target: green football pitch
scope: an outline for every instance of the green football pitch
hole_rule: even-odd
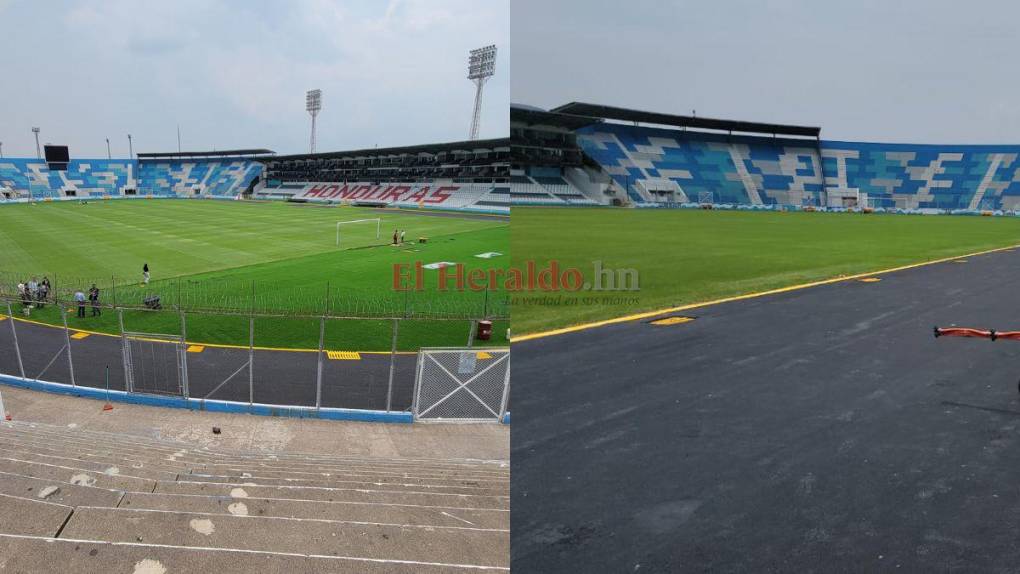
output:
[[[924,216],[835,213],[710,211],[685,210],[513,208],[512,267],[523,267],[532,259],[540,270],[556,260],[560,268],[579,268],[588,282],[593,284],[594,262],[601,262],[602,269],[637,271],[638,291],[527,292],[512,295],[514,333],[521,335],[636,313],[706,301],[846,275],[862,273],[1020,243],[1020,219],[1002,217]]]
[[[423,291],[397,291],[393,289],[394,264],[464,263],[465,269],[505,269],[509,264],[510,225],[503,219],[452,214],[300,204],[202,200],[185,201],[152,199],[26,204],[0,206],[0,293],[13,298],[17,282],[47,276],[62,301],[69,301],[75,289],[86,291],[94,283],[101,288],[103,304],[140,308],[148,295],[159,295],[164,311],[125,310],[125,331],[157,333],[180,333],[180,309],[185,309],[188,341],[248,345],[248,314],[256,314],[256,346],[315,349],[319,339],[319,316],[362,318],[327,322],[327,348],[372,351],[390,350],[393,318],[408,318],[399,325],[399,348],[406,351],[425,346],[463,346],[467,341],[471,319],[509,317],[506,295],[500,291],[438,290],[437,270],[423,269]],[[69,312],[69,327],[115,334],[119,329],[117,314],[109,311],[98,317],[79,319]],[[32,310],[31,320],[61,324],[58,306]],[[338,221],[381,218],[381,231],[378,239],[375,221],[341,226],[341,247],[336,247]],[[506,320],[496,320],[491,345],[506,345]],[[405,230],[407,243],[399,247],[390,245],[394,229]],[[151,275],[150,285],[142,285],[142,265],[148,263]],[[502,254],[488,258],[475,257],[491,251]]]

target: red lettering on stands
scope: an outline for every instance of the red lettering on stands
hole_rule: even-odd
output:
[[[459,187],[455,186],[441,186],[435,190],[430,198],[424,200],[425,203],[431,203],[436,204],[445,202]]]
[[[381,201],[391,201],[395,202],[400,201],[401,195],[411,189],[409,186],[398,186],[390,186],[386,191],[379,199]]]
[[[423,200],[428,194],[430,187],[428,186],[422,186],[416,190],[404,200],[406,201],[416,203]]]

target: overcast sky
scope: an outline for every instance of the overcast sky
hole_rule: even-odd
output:
[[[510,0],[0,0],[0,140],[5,157],[34,157],[35,147],[31,126],[41,127],[41,141],[69,145],[72,157],[106,157],[105,137],[111,140],[114,157],[128,157],[127,133],[133,134],[135,152],[177,151],[176,128],[180,123],[184,150],[266,147],[281,153],[307,153],[310,119],[303,106],[306,89],[323,89],[323,109],[318,119],[318,151],[406,145],[468,139],[475,87],[466,77],[468,50],[494,43],[500,50],[495,77],[486,85],[481,137],[508,137]]]
[[[828,1],[810,0],[630,0],[513,0],[511,36],[515,59],[510,101],[550,108],[573,100],[685,114],[695,109],[700,116],[821,126],[824,139],[934,143],[1020,143],[1020,75],[1015,68],[1020,55],[1020,3],[1007,1],[913,0]]]

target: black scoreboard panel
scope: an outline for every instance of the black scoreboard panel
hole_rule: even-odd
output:
[[[66,170],[69,162],[69,151],[68,146],[45,145],[44,150],[45,158],[50,170]]]

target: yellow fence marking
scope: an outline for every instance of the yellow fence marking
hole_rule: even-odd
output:
[[[90,334],[89,333],[81,332],[76,332],[69,338],[79,340],[84,339],[90,336]]]
[[[660,326],[666,326],[686,323],[695,320],[691,317],[681,316],[677,316],[675,317],[669,317],[662,319],[651,321],[650,324]]]
[[[329,359],[334,360],[361,360],[360,352],[342,351],[327,351],[327,355]]]
[[[481,352],[477,352],[476,359],[479,360],[485,360],[492,359],[492,355],[488,352],[480,351]]]
[[[873,277],[867,277],[859,279],[860,282],[867,283],[873,283],[881,281],[881,278]]]
[[[192,353],[199,353],[203,352],[205,347],[202,345],[189,345],[186,350],[187,352]]]

